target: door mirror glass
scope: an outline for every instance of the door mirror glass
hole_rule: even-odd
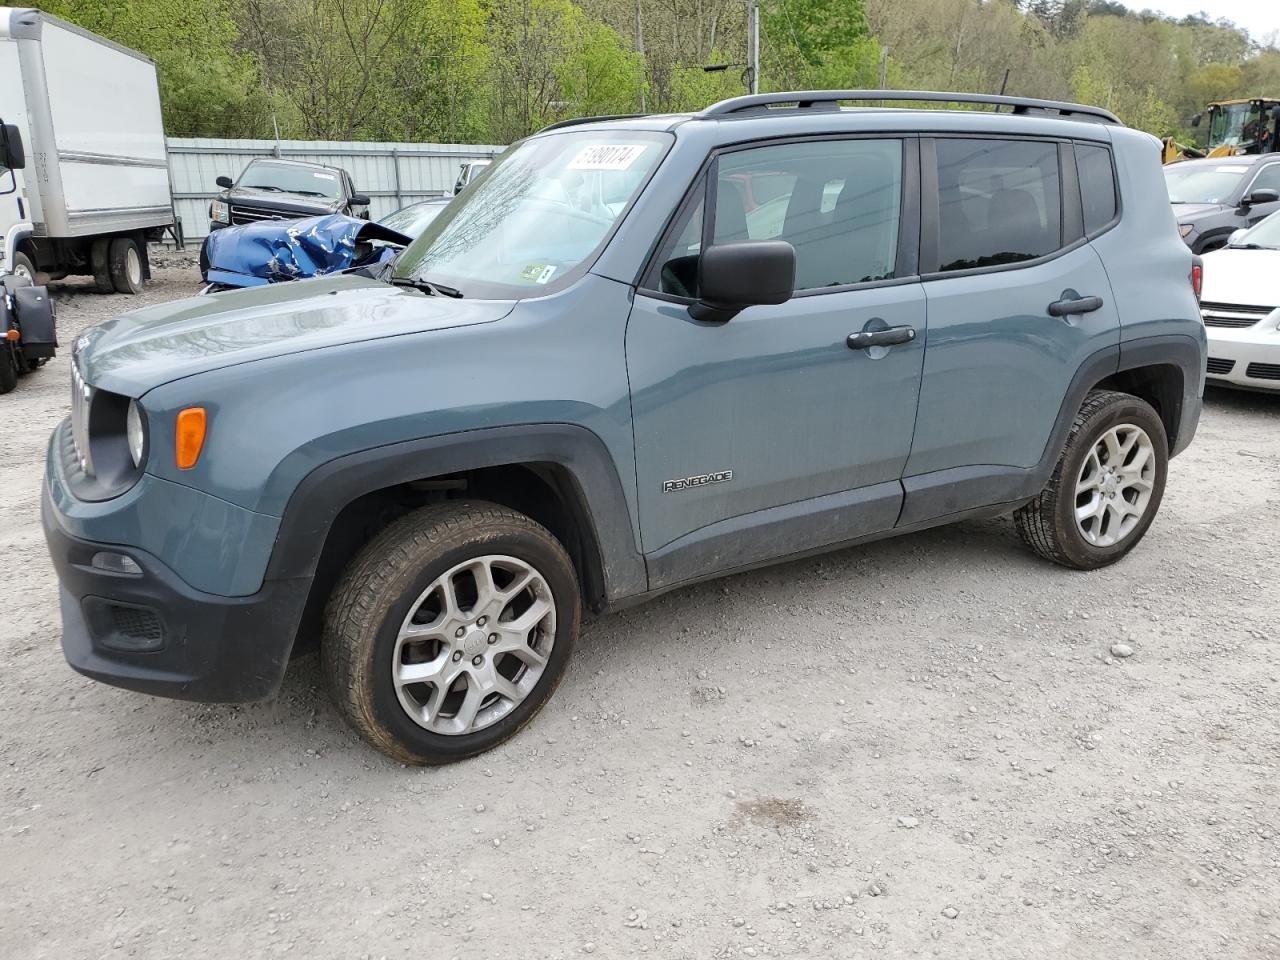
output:
[[[12,124],[2,124],[0,128],[0,150],[2,154],[3,166],[10,170],[25,169],[25,152],[21,134],[17,126]]]
[[[785,303],[794,293],[796,261],[795,248],[787,241],[773,240],[726,243],[709,246],[701,255],[698,274],[699,300],[689,307],[690,315],[695,319],[712,322],[725,322],[748,306]]]
[[[1200,125],[1202,118],[1202,114],[1198,113],[1192,117],[1190,122],[1192,127],[1197,127]]]
[[[216,178],[215,182],[218,187],[225,189],[231,189],[234,185],[234,181],[228,176],[223,175]]]
[[[1255,189],[1244,199],[1244,205],[1250,206],[1275,202],[1280,199],[1280,192],[1274,189],[1264,188]]]

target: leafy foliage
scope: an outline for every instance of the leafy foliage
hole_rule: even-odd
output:
[[[577,115],[693,110],[745,90],[747,4],[740,0],[45,0],[44,9],[149,55],[157,62],[167,130],[171,135],[270,136],[334,139],[509,142],[555,120]],[[1190,117],[1212,99],[1280,94],[1280,50],[1258,45],[1231,23],[1201,14],[1175,20],[1147,11],[1136,14],[1115,0],[762,0],[761,89],[875,88],[883,55],[889,87],[997,91],[1007,79],[1007,93],[1087,101],[1109,107],[1131,125],[1191,142]]]

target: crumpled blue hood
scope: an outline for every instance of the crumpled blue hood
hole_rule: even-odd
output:
[[[404,247],[412,241],[410,237],[376,223],[339,214],[332,214],[289,221],[265,221],[213,231],[205,241],[204,255],[207,260],[207,278],[209,282],[237,286],[252,286],[322,275],[346,269],[355,265],[359,243],[380,240]],[[397,252],[384,246],[370,261],[377,262]]]

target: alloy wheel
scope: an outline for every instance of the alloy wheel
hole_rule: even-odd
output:
[[[1151,439],[1143,429],[1133,424],[1125,423],[1110,428],[1098,438],[1084,459],[1075,487],[1075,514],[1077,526],[1086,540],[1095,547],[1111,547],[1127,537],[1139,524],[1150,502],[1154,487],[1157,460]]]

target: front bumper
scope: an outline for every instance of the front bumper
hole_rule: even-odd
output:
[[[1260,328],[1249,328],[1234,330],[1210,328],[1208,332],[1208,361],[1206,379],[1208,383],[1259,390],[1280,391],[1280,330]]]
[[[89,541],[68,534],[60,524],[46,485],[43,489],[41,511],[45,536],[60,582],[60,602],[63,624],[62,647],[68,663],[78,672],[108,684],[153,695],[206,702],[247,702],[270,698],[280,687],[309,589],[310,579],[266,581],[251,597],[225,597],[196,591],[153,555],[139,549]],[[107,572],[91,566],[92,557],[101,550],[124,554],[133,559],[143,572],[132,575]]]

